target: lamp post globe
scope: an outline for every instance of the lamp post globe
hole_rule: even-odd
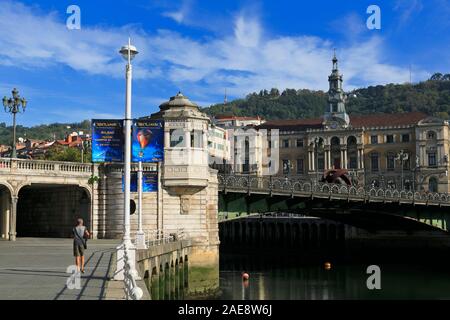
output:
[[[135,56],[139,53],[136,48],[136,47],[132,45],[129,43],[121,48],[119,52],[126,61],[130,61],[134,59]]]

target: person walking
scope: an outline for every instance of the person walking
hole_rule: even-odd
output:
[[[85,226],[82,218],[78,218],[76,226],[72,230],[74,239],[73,244],[73,252],[78,273],[80,271],[84,274],[84,262],[85,264],[84,253],[85,249],[87,249],[87,239],[90,235],[90,234]]]

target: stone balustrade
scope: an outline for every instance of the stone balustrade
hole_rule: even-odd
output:
[[[11,174],[19,174],[23,173],[28,174],[43,174],[54,173],[60,175],[71,175],[69,176],[77,175],[90,176],[93,172],[93,165],[89,163],[57,162],[59,161],[32,160],[20,159],[0,158],[0,172],[5,172]]]

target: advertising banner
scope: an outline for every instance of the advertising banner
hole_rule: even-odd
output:
[[[156,120],[134,120],[132,129],[132,162],[154,163],[163,161],[164,153],[164,130],[162,121]]]
[[[92,119],[92,162],[100,163],[103,162],[123,162],[123,148],[124,144],[123,125],[123,120],[106,120]]]
[[[143,192],[156,192],[158,189],[158,173],[155,171],[144,171],[143,174]],[[130,191],[131,192],[137,192],[138,188],[137,187],[138,183],[137,182],[137,172],[131,172]],[[124,190],[124,177],[122,177],[122,190]]]

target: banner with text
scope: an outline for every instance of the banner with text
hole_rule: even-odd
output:
[[[158,189],[158,173],[155,171],[144,171],[143,174],[143,179],[142,184],[143,192],[156,192]],[[130,184],[130,192],[137,192],[138,179],[137,178],[137,172],[131,172],[130,179],[131,177]],[[124,190],[124,178],[122,174],[122,190]]]
[[[123,148],[124,144],[123,125],[123,120],[106,120],[92,119],[92,162],[123,162]]]
[[[133,120],[132,141],[132,162],[149,162],[154,163],[163,161],[164,153],[164,130],[162,121],[156,120]]]

